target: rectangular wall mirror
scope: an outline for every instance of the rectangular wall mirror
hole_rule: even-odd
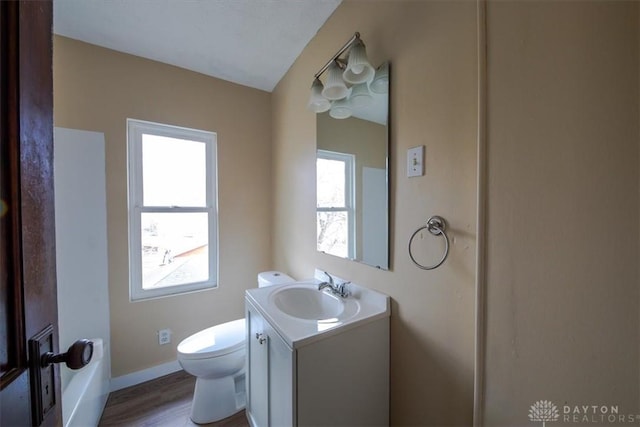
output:
[[[385,270],[389,270],[389,134],[388,130],[389,104],[389,90],[382,94],[371,92],[372,99],[369,105],[352,109],[352,116],[342,119],[334,119],[329,112],[317,114],[317,209],[316,213],[317,229],[317,250],[331,255],[346,258]]]

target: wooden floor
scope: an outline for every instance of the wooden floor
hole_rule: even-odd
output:
[[[198,426],[189,419],[193,392],[196,378],[182,371],[180,371],[161,378],[111,393],[109,397],[100,422],[99,426],[160,426],[165,427]],[[245,411],[241,412],[221,421],[204,425],[210,427],[248,427]]]

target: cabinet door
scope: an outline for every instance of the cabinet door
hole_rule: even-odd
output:
[[[265,327],[266,323],[261,315],[247,301],[246,305],[247,339],[247,368],[248,396],[246,409],[248,417],[252,426],[257,427],[267,427],[269,418],[269,386],[268,368],[269,358],[267,334],[265,332]]]
[[[294,413],[295,406],[293,389],[294,385],[295,359],[292,351],[285,342],[269,324],[265,324],[265,330],[268,336],[269,390],[269,427],[289,426],[293,426],[295,418]]]

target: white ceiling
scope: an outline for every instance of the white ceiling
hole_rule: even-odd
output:
[[[180,67],[243,85],[271,92],[308,43],[342,0],[54,0],[54,33],[78,40]]]

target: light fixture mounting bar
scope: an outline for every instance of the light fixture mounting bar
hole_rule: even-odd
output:
[[[331,63],[335,61],[346,51],[354,44],[356,40],[360,39],[360,32],[355,32],[351,39],[325,64],[314,76],[315,79],[319,78],[328,68]]]

